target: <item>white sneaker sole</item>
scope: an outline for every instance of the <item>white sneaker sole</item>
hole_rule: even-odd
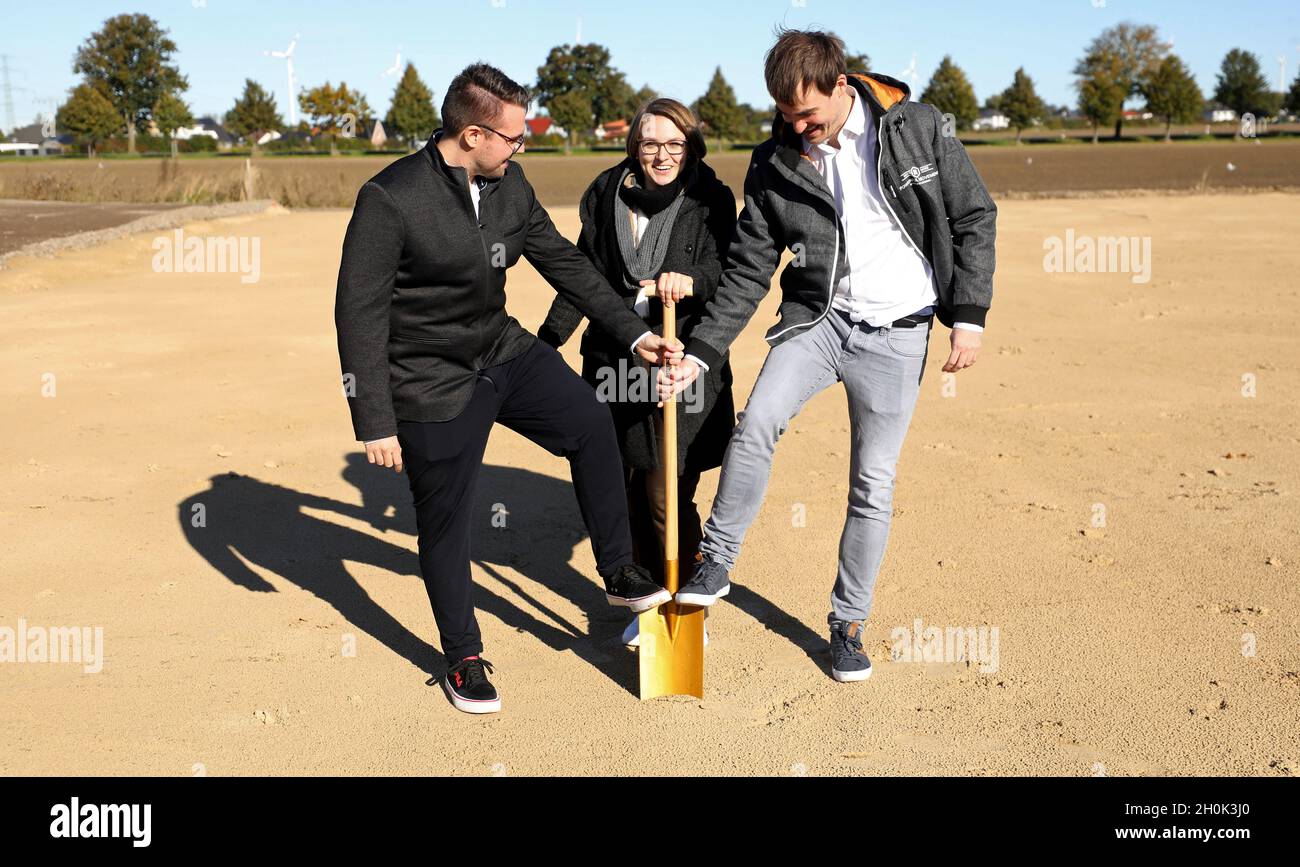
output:
[[[712,595],[678,592],[675,598],[678,604],[705,607],[710,606],[720,598],[727,596],[731,588],[729,583],[717,593]]]
[[[631,599],[615,596],[607,593],[607,602],[612,606],[629,608],[634,612],[638,614],[656,607],[671,600],[672,596],[665,589],[661,589],[655,593],[648,596]]]
[[[501,710],[501,702],[499,697],[494,700],[476,700],[466,699],[458,696],[450,686],[449,682],[444,678],[442,684],[447,695],[455,707],[459,710],[467,713],[478,714],[497,712]]]
[[[835,680],[839,682],[856,682],[865,680],[869,678],[873,668],[857,671],[840,671],[832,668],[832,675]]]

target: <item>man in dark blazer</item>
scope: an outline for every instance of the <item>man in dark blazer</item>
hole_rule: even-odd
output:
[[[420,565],[450,669],[442,685],[456,708],[476,714],[500,710],[500,698],[490,682],[471,597],[470,532],[474,487],[492,424],[498,421],[570,462],[574,486],[609,602],[639,612],[661,604],[669,597],[633,559],[621,458],[609,409],[551,346],[539,340],[505,312],[505,271],[523,255],[560,294],[627,347],[658,365],[680,360],[682,345],[652,334],[582,253],[559,234],[513,156],[523,146],[528,91],[491,66],[474,63],[452,80],[442,106],[443,125],[422,150],[394,162],[362,186],[344,240],[334,313],[344,382],[355,433],[371,462],[407,473],[416,511]]]

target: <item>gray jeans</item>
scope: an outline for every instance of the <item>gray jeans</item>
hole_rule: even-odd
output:
[[[699,551],[733,570],[745,533],[759,512],[769,478],[776,443],[792,419],[812,397],[836,381],[844,382],[851,425],[851,452],[846,520],[840,540],[838,573],[830,602],[830,620],[865,621],[869,615],[874,584],[884,555],[890,527],[896,464],[914,409],[927,354],[931,323],[910,328],[875,327],[851,321],[834,309],[817,324],[770,350],[727,449],[716,494]],[[802,561],[793,550],[785,568]]]

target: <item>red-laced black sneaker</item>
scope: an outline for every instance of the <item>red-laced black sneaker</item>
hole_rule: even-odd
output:
[[[487,673],[494,671],[491,663],[476,655],[464,658],[450,667],[443,682],[444,688],[453,704],[459,710],[469,713],[488,713],[500,711],[501,706],[500,699],[496,690],[488,680]]]

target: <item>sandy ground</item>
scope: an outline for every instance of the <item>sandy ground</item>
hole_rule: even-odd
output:
[[[261,281],[244,285],[235,273],[156,274],[148,234],[46,259],[14,259],[0,277],[0,358],[3,364],[0,626],[102,626],[105,661],[97,674],[76,663],[0,663],[0,772],[7,774],[820,774],[1289,775],[1300,772],[1300,509],[1300,364],[1296,356],[1299,197],[1271,195],[1004,202],[1000,216],[998,287],[982,362],[946,385],[941,370],[947,331],[937,328],[919,406],[901,461],[895,523],[867,637],[876,672],[866,684],[840,685],[828,677],[824,620],[846,495],[848,421],[842,389],[814,398],[781,442],[766,502],[739,563],[733,593],[712,614],[705,699],[637,700],[635,657],[617,642],[626,616],[604,604],[563,462],[501,427],[493,432],[477,503],[475,576],[485,640],[505,710],[482,719],[458,713],[426,679],[441,668],[437,634],[419,576],[406,479],[358,460],[339,387],[331,302],[346,211],[271,213],[190,225],[185,231],[260,238]],[[1155,268],[1148,284],[1124,274],[1044,274],[1043,238],[1076,234],[1152,236]],[[960,661],[894,661],[892,630],[928,626],[998,629],[997,671]],[[775,293],[733,349],[741,407],[764,357]],[[529,328],[540,322],[553,292],[524,264],[510,274],[511,311]],[[562,231],[576,232],[574,210],[555,210]],[[508,527],[491,526],[493,503],[507,506]],[[716,470],[701,485],[706,507],[716,486]],[[199,505],[207,526],[190,526]]]

